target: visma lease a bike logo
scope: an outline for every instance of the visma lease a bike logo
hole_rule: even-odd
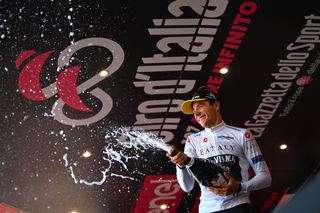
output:
[[[40,81],[40,75],[43,65],[52,53],[52,51],[45,52],[35,57],[23,66],[18,80],[20,93],[29,100],[42,101],[48,99],[57,94],[59,97],[52,107],[52,112],[55,120],[67,125],[76,126],[87,125],[98,121],[105,117],[111,110],[113,106],[113,102],[110,96],[106,92],[99,88],[96,88],[89,92],[92,95],[99,99],[103,103],[100,111],[91,117],[83,119],[73,119],[66,116],[62,110],[65,104],[74,109],[85,112],[93,111],[81,101],[79,94],[87,90],[115,72],[117,71],[124,61],[124,52],[121,46],[117,43],[109,39],[96,37],[88,38],[75,42],[63,50],[59,56],[58,61],[58,68],[66,67],[58,76],[57,81],[46,87],[41,88]],[[107,77],[98,73],[89,79],[77,86],[77,76],[82,67],[76,66],[67,67],[73,54],[80,49],[90,46],[98,46],[108,49],[112,54],[113,61],[111,63],[106,69],[108,73]],[[36,53],[34,50],[26,50],[19,55],[16,60],[16,68],[19,69],[25,60],[29,58]]]

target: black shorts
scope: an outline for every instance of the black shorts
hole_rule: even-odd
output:
[[[250,203],[243,203],[245,204],[241,204],[237,206],[227,209],[215,212],[213,213],[254,213],[254,211]]]

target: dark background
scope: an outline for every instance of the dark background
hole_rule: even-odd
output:
[[[132,212],[137,201],[144,176],[174,174],[176,169],[167,159],[163,151],[150,149],[143,152],[127,151],[132,155],[138,155],[138,159],[127,162],[128,169],[124,170],[118,165],[114,165],[105,182],[100,185],[89,186],[85,184],[75,183],[63,158],[66,153],[71,164],[73,163],[77,177],[89,180],[101,180],[101,172],[107,167],[103,151],[110,142],[104,137],[123,126],[132,127],[135,123],[139,105],[147,100],[178,99],[186,99],[201,85],[206,84],[219,53],[227,37],[234,19],[243,1],[230,1],[223,15],[212,45],[206,53],[207,57],[201,62],[202,68],[200,72],[174,72],[148,73],[150,80],[173,80],[189,79],[197,81],[192,90],[184,94],[177,93],[148,95],[144,92],[143,88],[135,86],[137,69],[143,65],[142,58],[162,53],[157,49],[156,44],[162,37],[149,35],[148,29],[154,27],[152,19],[159,18],[174,18],[168,11],[169,1],[124,0],[112,1],[5,1],[0,1],[0,89],[1,99],[0,106],[1,128],[0,147],[0,201],[30,212],[70,212],[74,209],[81,213],[94,212]],[[59,96],[55,95],[47,100],[39,101],[29,100],[19,92],[18,80],[21,70],[25,63],[18,69],[15,64],[18,55],[26,50],[33,50],[37,53],[30,58],[50,50],[54,51],[42,68],[40,83],[43,88],[56,81],[58,76],[57,63],[60,52],[73,42],[92,37],[101,37],[113,40],[123,48],[125,55],[124,61],[119,70],[93,87],[101,89],[110,95],[113,101],[113,108],[107,116],[95,123],[83,126],[69,126],[56,121],[51,114],[52,107]],[[251,199],[256,209],[262,212],[270,212],[275,208],[283,193],[295,194],[313,175],[318,168],[320,144],[317,134],[319,116],[319,67],[310,75],[305,71],[316,61],[320,51],[319,42],[314,42],[314,46],[297,76],[288,82],[293,83],[283,97],[282,101],[267,124],[261,137],[256,138],[272,173],[273,180],[272,187],[252,193]],[[219,94],[223,100],[223,115],[226,122],[231,125],[245,127],[245,122],[252,119],[262,100],[261,94],[275,81],[271,74],[278,72],[277,63],[291,52],[286,49],[290,43],[295,43],[306,23],[305,17],[312,14],[319,15],[319,1],[312,0],[303,2],[287,1],[253,1],[257,6],[257,11],[249,16],[251,21],[233,60],[227,75],[213,74],[224,79],[219,89]],[[69,66],[80,66],[81,70],[77,79],[77,85],[88,80],[109,64],[110,52],[98,47],[89,47],[78,51]],[[170,130],[175,137],[169,143],[183,149],[184,134],[189,126],[200,129],[198,125],[191,122],[191,118],[179,112],[166,111],[145,116],[149,118],[180,118],[176,128]],[[66,106],[63,111],[74,119],[87,118],[99,111],[102,103],[86,91],[79,96],[94,111],[88,114]],[[313,81],[305,85],[286,116],[280,116],[299,87],[295,81],[302,76],[311,76]],[[185,194],[184,201],[180,203],[179,212],[190,212],[198,192],[196,188],[192,194]],[[168,54],[173,56],[193,54],[177,48]],[[187,9],[183,18],[200,18]],[[82,153],[88,149],[93,155],[87,159],[82,157]],[[134,178],[134,180],[109,175],[112,173]],[[279,149],[280,144],[287,144],[288,148],[284,151]],[[269,198],[277,195],[270,205],[266,207]],[[315,37],[320,34],[315,31]],[[306,48],[297,51],[304,52]]]

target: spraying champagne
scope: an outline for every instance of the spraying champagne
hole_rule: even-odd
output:
[[[185,167],[191,171],[197,182],[205,186],[221,188],[222,187],[214,185],[211,183],[213,180],[217,180],[222,183],[227,183],[228,179],[224,175],[225,170],[218,165],[212,160],[208,159],[196,158],[187,157],[184,162]],[[173,146],[166,143],[161,139],[152,134],[144,132],[134,131],[123,131],[121,135],[125,137],[118,140],[123,144],[126,144],[131,147],[132,146],[139,145],[142,147],[148,147],[148,146],[160,148],[170,154],[171,158],[180,152]]]

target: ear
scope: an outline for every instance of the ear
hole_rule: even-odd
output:
[[[217,111],[220,111],[220,102],[218,101],[216,101],[213,106],[215,107],[213,108]]]

